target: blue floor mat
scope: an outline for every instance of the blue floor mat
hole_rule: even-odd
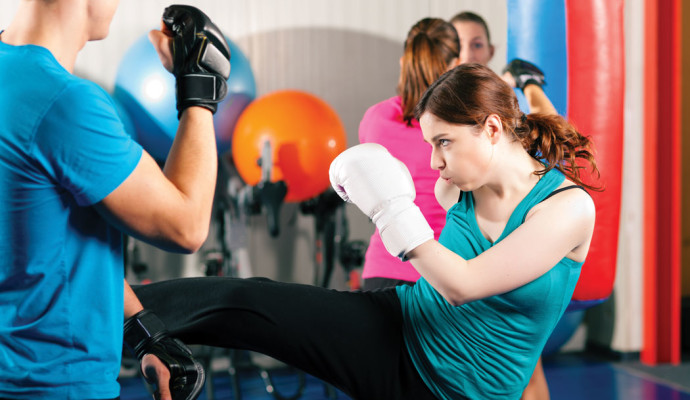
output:
[[[544,367],[552,400],[690,400],[690,392],[684,388],[690,386],[690,376],[688,376],[688,385],[679,386],[627,368],[623,364],[597,360],[585,356],[564,354],[552,356],[544,361]],[[240,399],[245,400],[269,400],[277,398],[267,392],[265,384],[258,371],[248,371],[239,373]],[[345,400],[350,398],[310,375],[304,375],[306,383],[300,399],[311,400],[325,400],[332,399]],[[212,396],[205,389],[198,400],[237,400],[234,395],[232,380],[226,371],[214,373]],[[291,397],[299,389],[299,374],[290,368],[272,372],[276,390],[284,397]],[[121,378],[121,400],[151,400],[144,382],[139,377]]]

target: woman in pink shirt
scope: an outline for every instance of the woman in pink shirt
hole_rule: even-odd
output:
[[[437,202],[434,195],[434,186],[438,178],[438,172],[431,169],[429,162],[431,154],[431,146],[424,142],[419,124],[413,115],[413,109],[428,86],[446,71],[458,65],[460,48],[457,32],[452,24],[437,18],[424,18],[416,23],[409,31],[400,62],[400,76],[397,89],[398,95],[376,104],[369,108],[364,115],[359,127],[359,139],[361,143],[377,143],[382,145],[395,157],[404,163],[411,173],[417,194],[415,201],[433,230],[437,240],[445,221],[445,211]],[[365,257],[363,272],[364,290],[371,290],[403,284],[413,284],[421,275],[408,263],[391,256],[384,247],[379,234],[376,230],[370,240]]]

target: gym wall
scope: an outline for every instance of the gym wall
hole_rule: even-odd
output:
[[[184,3],[196,6],[205,11],[249,59],[256,81],[257,97],[282,89],[295,89],[309,92],[323,99],[335,109],[345,126],[348,146],[358,143],[357,132],[359,121],[368,107],[395,94],[399,69],[398,62],[407,32],[416,21],[427,16],[449,18],[463,9],[473,10],[487,19],[497,50],[491,66],[497,71],[505,64],[506,6],[503,0],[482,1],[420,0],[328,0],[230,0],[226,1],[192,0]],[[283,206],[281,214],[281,234],[274,239],[267,233],[265,216],[252,216],[246,236],[252,273],[282,280],[310,283],[313,279],[314,217],[300,213],[297,203],[288,203]],[[106,40],[87,44],[77,60],[75,73],[98,83],[108,90],[113,88],[119,62],[130,46],[150,29],[159,28],[161,12],[171,2],[158,0],[152,1],[121,0]],[[149,278],[156,280],[170,277],[197,275],[203,273],[203,249],[199,254],[188,256],[167,254],[139,243],[141,261],[149,265]],[[375,227],[353,206],[347,206],[351,239],[368,240]],[[0,16],[0,28],[6,26],[20,0],[4,0]],[[344,285],[344,277],[335,276],[332,284],[337,287]],[[215,247],[212,229],[207,248]]]
[[[359,121],[369,106],[394,95],[398,76],[398,62],[407,32],[414,22],[426,16],[449,18],[461,10],[471,10],[485,17],[490,28],[496,52],[490,66],[497,72],[505,65],[507,16],[505,0],[226,0],[190,0],[183,3],[196,6],[205,11],[250,60],[257,87],[257,97],[282,89],[297,89],[313,93],[331,105],[341,118],[346,130],[348,147],[358,143],[357,132]],[[601,318],[610,328],[600,340],[620,351],[638,351],[641,345],[642,215],[641,116],[643,112],[641,98],[643,26],[641,1],[626,1],[626,77],[625,138],[621,228],[615,296],[617,301]],[[281,234],[275,239],[267,233],[265,216],[251,216],[247,232],[240,232],[247,246],[247,259],[253,274],[288,281],[311,283],[314,277],[314,217],[301,214],[297,204],[284,204],[281,214]],[[77,60],[75,73],[98,83],[108,90],[113,88],[118,65],[128,48],[147,31],[158,27],[162,10],[172,2],[157,0],[121,0],[107,39],[87,44]],[[149,265],[151,280],[203,274],[204,252],[218,245],[212,228],[207,246],[198,254],[186,256],[165,253],[139,243],[141,260]],[[375,227],[353,206],[347,206],[347,213],[350,226],[350,239],[368,240]],[[3,0],[0,12],[0,29],[6,27],[20,0]],[[690,294],[690,273],[685,266],[684,295]],[[335,275],[332,281],[334,287],[344,288],[345,276]],[[684,215],[684,239],[688,234],[688,217]]]

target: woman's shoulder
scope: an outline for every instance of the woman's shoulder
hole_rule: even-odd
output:
[[[460,193],[460,189],[456,185],[451,184],[439,177],[436,182],[434,192],[437,202],[441,205],[443,209],[447,211],[454,205],[458,202],[459,197]]]
[[[369,107],[365,113],[365,117],[373,114],[378,115],[383,113],[387,114],[397,114],[401,115],[402,113],[401,100],[400,96],[394,96],[379,102]]]
[[[562,232],[567,240],[573,240],[577,243],[565,257],[581,263],[586,257],[592,237],[596,218],[596,208],[593,199],[585,189],[566,178],[559,186],[552,191],[550,195],[531,210],[526,219],[533,219],[533,223],[539,221],[536,226],[540,226],[551,234],[557,235],[557,232]]]
[[[402,118],[402,110],[394,97],[378,103],[368,108],[361,120],[359,126],[359,134],[360,142],[378,141],[379,136],[384,136],[389,137],[403,131],[410,129]]]
[[[591,219],[593,221],[596,211],[594,202],[588,191],[584,187],[577,184],[566,178],[541,201],[531,210],[527,217],[536,212],[543,210],[548,210],[556,215],[560,215],[565,218],[572,217],[576,217],[580,219]]]

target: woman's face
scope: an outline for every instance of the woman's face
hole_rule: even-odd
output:
[[[485,29],[481,24],[470,21],[461,21],[454,24],[460,40],[460,63],[479,63],[486,66],[493,56],[494,50],[493,46],[489,42]]]
[[[493,145],[487,132],[483,129],[475,126],[451,124],[442,120],[427,111],[419,118],[420,126],[423,132],[424,140],[432,146],[432,152],[430,164],[432,169],[438,170],[441,178],[465,191],[474,190],[484,184],[493,156]]]

